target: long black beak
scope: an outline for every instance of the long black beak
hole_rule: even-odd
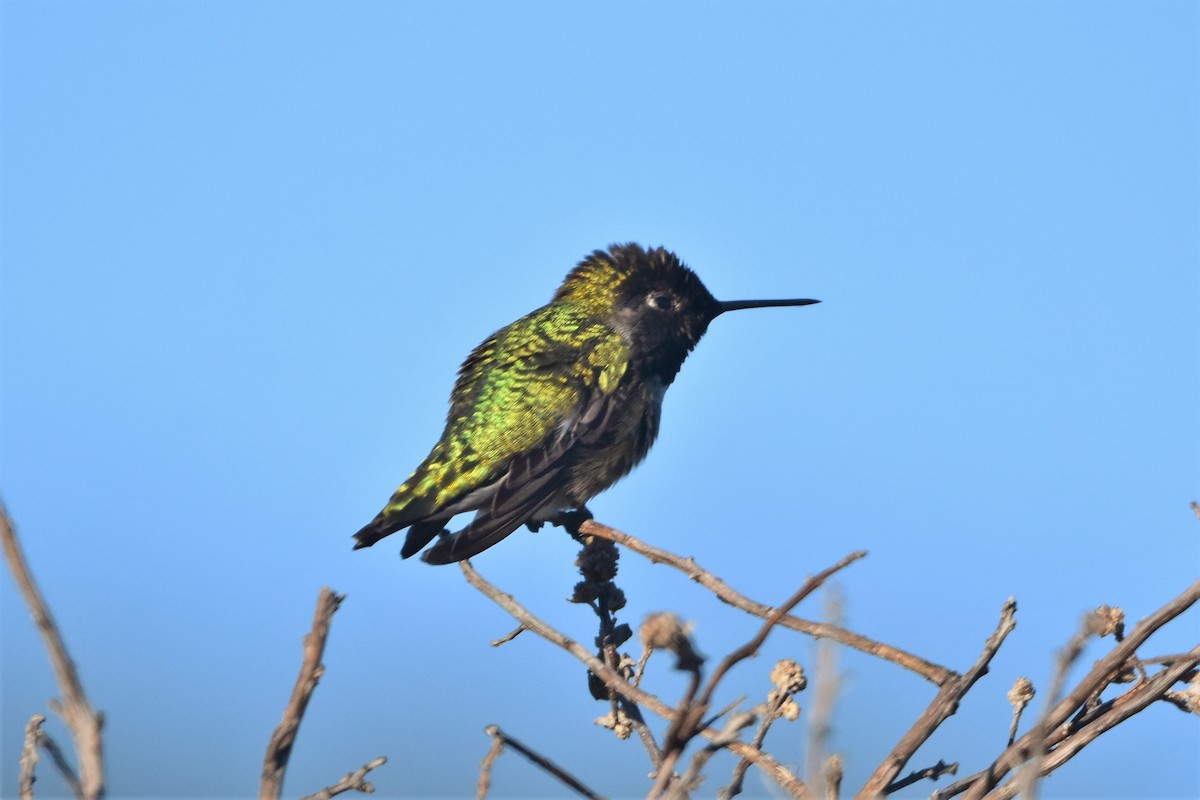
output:
[[[741,309],[769,307],[794,306],[801,306],[815,304],[821,301],[813,299],[774,299],[772,300],[756,300],[724,301],[718,303],[719,310],[718,314]]]

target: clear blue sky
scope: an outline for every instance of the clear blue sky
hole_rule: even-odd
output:
[[[698,560],[764,603],[780,602],[809,574],[862,547],[872,555],[839,578],[850,626],[961,670],[973,663],[1007,596],[1019,598],[1019,626],[985,678],[912,766],[957,759],[971,771],[1002,746],[1010,713],[1004,694],[1019,674],[1046,690],[1055,655],[1085,610],[1109,602],[1137,621],[1200,576],[1200,529],[1187,504],[1200,496],[1200,73],[1196,3],[457,3],[5,2],[0,7],[3,216],[0,297],[3,370],[1,491],[96,704],[106,712],[111,796],[247,797],[255,792],[263,749],[291,689],[318,588],[327,584],[349,596],[334,622],[325,675],[300,734],[286,789],[294,796],[314,791],[380,753],[393,760],[375,775],[381,797],[470,797],[489,722],[501,725],[615,798],[645,792],[645,753],[590,724],[606,709],[586,696],[581,665],[531,636],[489,648],[513,623],[448,569],[398,559],[399,541],[352,553],[350,540],[436,440],[457,364],[488,333],[547,301],[563,274],[589,250],[626,239],[675,249],[720,297],[813,296],[821,306],[741,313],[716,321],[667,396],[661,440],[637,473],[590,504],[600,520]],[[1163,705],[1101,740],[1046,785],[1050,797],[1197,797],[1200,722]],[[933,696],[929,684],[847,652],[833,740],[857,786]],[[575,549],[561,532],[519,533],[475,561],[479,571],[583,642],[595,632],[587,609],[569,605]],[[22,726],[56,691],[43,649],[10,580],[2,580],[1,793],[12,794]],[[625,621],[665,608],[697,621],[698,646],[718,658],[758,628],[674,573],[627,554],[620,583],[631,598]],[[738,668],[719,700],[764,694],[771,662],[789,655],[812,667],[811,642],[781,631],[758,660]],[[558,796],[551,781],[507,755],[494,777],[499,796]],[[1200,640],[1195,613],[1150,643],[1143,656],[1181,651]],[[768,742],[783,761],[803,763],[801,727],[779,725]],[[650,688],[673,703],[685,680],[654,662]],[[717,760],[707,789],[724,784],[730,763]],[[62,785],[43,767],[46,795]]]

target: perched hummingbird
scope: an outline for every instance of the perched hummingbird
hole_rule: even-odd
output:
[[[445,564],[469,558],[494,545],[526,523],[534,531],[542,522],[558,520],[565,509],[587,512],[583,504],[630,472],[646,455],[658,432],[663,394],[713,319],[726,311],[769,306],[800,306],[820,302],[810,299],[717,302],[696,275],[676,255],[660,247],[648,250],[631,243],[594,251],[567,275],[551,302],[496,332],[471,353],[459,370],[443,436],[416,470],[396,491],[376,518],[354,535],[357,550],[408,527],[401,556],[411,557],[439,535],[443,537],[421,557],[429,564]],[[444,528],[453,516],[471,510],[477,514],[462,530],[448,535]]]

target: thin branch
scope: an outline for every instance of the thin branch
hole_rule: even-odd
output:
[[[1161,697],[1189,669],[1188,662],[1181,662],[1163,670],[1114,701],[1106,704],[1089,718],[1085,725],[1072,731],[1070,735],[1055,737],[1056,745],[1038,764],[1038,777],[1045,777],[1064,764],[1101,735],[1142,710]],[[1023,780],[1018,776],[984,795],[989,800],[1006,800],[1014,797],[1022,791]],[[1200,662],[1200,645],[1193,652],[1192,666]]]
[[[346,775],[338,782],[315,793],[302,798],[302,800],[328,800],[340,794],[351,791],[356,791],[369,794],[375,791],[374,785],[366,779],[367,774],[386,763],[387,757],[381,756],[365,764],[357,770]]]
[[[63,751],[54,739],[42,729],[38,731],[38,743],[49,755],[73,794],[78,798],[83,796],[83,790],[79,779]]]
[[[1122,709],[1142,701],[1147,685],[1160,686],[1152,681],[1165,680],[1164,675],[1187,675],[1200,661],[1193,656],[1194,651],[1148,681],[1144,681],[1116,699],[1069,722],[1072,715],[1085,703],[1123,673],[1125,665],[1135,658],[1136,649],[1156,631],[1200,600],[1200,580],[1137,624],[1113,650],[1096,662],[1088,673],[1065,698],[1056,705],[1046,718],[1046,742],[1049,747],[1056,748],[1085,725],[1112,708]],[[1009,772],[1028,758],[1033,751],[1034,731],[1029,731],[1007,748],[990,766],[935,793],[933,797],[943,799],[968,791],[971,797],[983,797],[1002,781]],[[1172,684],[1168,683],[1161,693],[1145,697],[1145,704],[1160,698]]]
[[[279,725],[272,734],[266,751],[260,785],[260,800],[277,800],[281,795],[286,768],[308,703],[324,671],[321,660],[328,636],[333,615],[345,597],[335,593],[326,586],[320,590],[310,631],[304,638],[303,646],[304,654],[299,675]]]
[[[1041,774],[1041,763],[1046,754],[1046,740],[1048,733],[1048,716],[1062,692],[1070,669],[1082,654],[1087,643],[1097,632],[1097,621],[1094,613],[1085,617],[1078,630],[1067,644],[1060,652],[1056,661],[1056,667],[1044,705],[1043,713],[1032,727],[1030,745],[1032,756],[1023,769],[1018,781],[1020,793],[1030,800],[1036,800],[1036,783]]]
[[[828,639],[822,639],[817,642],[816,664],[814,670],[812,700],[807,718],[808,740],[805,775],[811,780],[822,771],[826,759],[825,755],[830,737],[835,703],[840,683],[838,672],[836,643]],[[843,602],[839,594],[830,592],[827,597],[824,608],[824,622],[835,625],[843,620]]]
[[[800,589],[769,615],[754,638],[725,657],[711,676],[699,698],[693,703],[692,698],[699,675],[698,670],[693,677],[693,683],[680,706],[680,710],[666,735],[663,750],[663,767],[660,771],[654,788],[648,796],[654,798],[666,787],[666,783],[670,778],[670,768],[679,757],[688,743],[700,730],[700,722],[710,705],[712,696],[719,683],[733,666],[746,659],[755,656],[774,627],[797,605],[825,582],[832,575],[854,562],[866,556],[866,551],[856,551],[843,558],[836,564],[809,578]]]
[[[731,668],[744,659],[755,656],[774,627],[782,622],[792,609],[806,598],[834,574],[867,555],[866,551],[855,551],[844,557],[840,561],[806,580],[803,586],[786,601],[769,615],[757,634],[751,641],[743,645],[725,658],[711,677],[699,703],[707,706],[718,683]]]
[[[38,714],[34,714],[26,726],[22,750],[19,765],[18,791],[20,800],[33,800],[33,787],[36,780],[35,769],[39,759],[37,747],[41,726],[45,720],[45,716]]]
[[[477,800],[484,800],[490,790],[491,774],[495,762],[503,752],[504,740],[498,736],[491,736],[491,743],[488,751],[481,763],[479,777],[477,781]],[[485,732],[491,733],[489,727]]]
[[[760,749],[770,728],[775,721],[780,718],[782,707],[792,699],[792,694],[784,692],[777,692],[772,700],[764,705],[764,710],[757,729],[750,743],[754,747]],[[743,759],[736,762],[729,784],[719,790],[717,795],[719,800],[729,800],[741,793],[745,774],[749,766],[749,762]]]
[[[687,770],[678,780],[674,782],[666,795],[664,800],[681,800],[686,797],[688,792],[698,789],[702,780],[702,773],[709,760],[719,751],[738,739],[741,730],[753,724],[758,716],[753,712],[744,712],[731,716],[722,730],[720,739],[711,742],[694,754]],[[761,740],[754,745],[761,745]],[[743,760],[738,763],[748,763]]]
[[[581,532],[610,540],[644,556],[653,563],[661,563],[673,567],[713,593],[720,600],[743,611],[765,619],[772,613],[772,609],[741,594],[710,572],[702,568],[690,557],[686,558],[648,544],[625,533],[591,520],[580,525]],[[957,675],[951,670],[910,653],[834,625],[813,622],[789,615],[779,621],[780,625],[817,638],[827,638],[870,655],[889,661],[917,674],[939,687]]]
[[[861,798],[874,798],[885,792],[917,750],[947,718],[955,713],[962,698],[981,677],[987,673],[990,662],[1007,636],[1015,627],[1016,600],[1011,597],[1003,607],[1000,621],[995,631],[988,639],[980,656],[975,663],[966,673],[943,685],[931,703],[871,776],[857,796]]]
[[[827,759],[823,769],[826,792],[826,800],[839,800],[841,785],[844,775],[844,763],[842,757],[837,754],[833,754]]]
[[[498,726],[490,725],[485,728],[485,732],[492,738],[492,745],[482,764],[477,796],[481,800],[485,797],[489,786],[491,768],[505,746],[510,747],[547,773],[558,780],[578,794],[591,800],[603,800],[602,796],[589,789],[580,781],[553,762],[502,731]]]
[[[1052,752],[1043,758],[1039,777],[1048,775],[1101,735],[1132,716],[1140,712],[1158,699],[1193,666],[1200,663],[1200,645],[1191,652],[1191,662],[1180,662],[1162,670],[1147,681],[1126,693],[1122,698],[1125,702],[1108,704],[1104,707],[1103,712],[1089,718],[1085,725],[1070,736],[1060,740]]]
[[[65,722],[74,742],[81,775],[76,795],[87,800],[96,800],[104,795],[104,773],[101,730],[104,716],[93,709],[84,690],[74,663],[70,657],[62,637],[46,603],[32,576],[21,550],[14,527],[2,502],[0,502],[0,533],[6,560],[45,643],[63,699],[62,704],[51,704]]]
[[[632,685],[578,643],[532,614],[510,595],[503,592],[485,579],[471,566],[468,560],[459,562],[460,569],[469,583],[512,616],[528,630],[565,650],[578,659],[607,686],[631,702],[640,704],[662,718],[672,721],[676,713],[659,698]],[[793,798],[800,800],[811,797],[805,785],[773,757],[742,742],[734,742],[727,747],[733,753],[749,760],[774,780]],[[720,732],[706,728],[701,734],[709,739],[719,738]]]
[[[518,625],[514,630],[504,636],[490,642],[491,647],[498,647],[513,640],[526,629],[523,625]]]
[[[957,762],[946,764],[943,760],[939,760],[937,764],[923,769],[914,771],[907,776],[892,783],[884,790],[884,794],[892,794],[922,780],[928,779],[935,781],[945,774],[955,775],[959,767]]]

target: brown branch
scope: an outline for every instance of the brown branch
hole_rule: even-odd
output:
[[[1011,598],[1003,606],[1000,621],[995,631],[986,642],[982,654],[968,671],[943,685],[931,703],[871,776],[857,796],[861,798],[874,798],[884,793],[918,749],[947,718],[955,713],[962,698],[988,670],[988,665],[1007,636],[1015,626],[1016,600]]]
[[[26,725],[22,751],[19,763],[18,791],[20,800],[33,800],[33,787],[36,780],[35,769],[39,759],[37,747],[41,726],[45,720],[45,716],[38,714],[34,714]]]
[[[319,594],[310,631],[304,638],[303,646],[304,654],[299,675],[279,725],[272,734],[266,751],[260,785],[260,800],[277,800],[281,795],[286,768],[308,703],[324,671],[321,660],[329,632],[332,618],[344,598],[324,586]]]
[[[375,791],[374,785],[366,779],[367,774],[386,763],[387,757],[381,756],[365,764],[357,770],[346,775],[338,782],[315,793],[304,797],[302,800],[328,800],[345,792],[356,791],[369,794]]]
[[[49,755],[73,794],[78,798],[83,796],[83,790],[79,779],[63,751],[54,739],[43,730],[39,730],[38,737],[38,743]]]
[[[732,715],[721,732],[720,738],[709,743],[694,754],[687,770],[678,780],[673,783],[665,796],[664,800],[682,800],[687,797],[688,792],[698,789],[702,780],[702,771],[712,756],[738,739],[741,730],[753,724],[756,719],[756,712],[744,712],[739,714]],[[761,740],[752,745],[756,747],[761,746]],[[739,764],[749,763],[742,760]]]
[[[1041,775],[1041,763],[1046,753],[1048,729],[1048,715],[1053,708],[1065,685],[1068,672],[1081,655],[1089,639],[1098,632],[1097,619],[1094,613],[1086,616],[1079,629],[1058,655],[1055,671],[1052,678],[1043,713],[1032,727],[1030,745],[1032,757],[1027,763],[1019,780],[1019,791],[1024,795],[1031,798],[1035,797],[1036,782]]]
[[[720,600],[743,611],[765,619],[772,613],[772,609],[741,594],[710,572],[702,568],[690,557],[686,558],[656,547],[590,519],[579,527],[581,532],[610,540],[644,556],[653,563],[661,563],[673,567],[713,593]],[[826,638],[873,656],[892,662],[940,686],[957,675],[951,670],[910,653],[834,625],[814,622],[789,615],[779,621],[780,625],[817,638]]]
[[[477,800],[484,800],[490,790],[491,774],[495,762],[503,752],[504,741],[501,737],[492,735],[489,750],[481,762],[479,778],[477,780]],[[491,727],[485,729],[491,736]]]
[[[490,642],[491,647],[499,647],[513,640],[526,629],[522,625],[518,625],[513,631],[501,637]]]
[[[76,669],[49,609],[35,582],[20,548],[15,530],[4,506],[0,501],[0,533],[6,560],[47,648],[63,700],[61,704],[51,702],[52,707],[63,719],[74,741],[80,772],[77,796],[90,800],[102,797],[104,793],[104,773],[101,730],[104,716],[93,709],[86,695]]]
[[[818,640],[813,682],[813,696],[807,719],[808,737],[805,772],[806,776],[814,776],[821,773],[830,736],[835,703],[840,683],[837,666],[837,653],[835,643],[828,639]],[[835,594],[827,597],[823,614],[825,623],[836,624],[843,619],[843,604],[840,597]]]
[[[644,705],[660,716],[669,719],[673,717],[673,712],[656,697],[628,683],[614,670],[595,656],[587,649],[538,618],[522,606],[510,595],[501,591],[481,576],[466,559],[459,562],[460,569],[469,583],[516,619],[527,630],[566,650],[584,663],[587,668],[609,688],[632,702]]]
[[[841,785],[844,776],[844,763],[842,757],[837,754],[833,754],[827,759],[823,770],[826,789],[826,800],[839,800]]]
[[[1156,701],[1190,669],[1189,662],[1180,662],[1162,670],[1153,677],[1121,696],[1123,702],[1106,704],[1102,713],[1092,715],[1084,726],[1077,729],[1070,735],[1060,739],[1056,747],[1037,762],[1038,777],[1044,777],[1063,765],[1100,736]],[[1022,791],[1025,781],[1018,776],[985,795],[988,800],[1009,800]],[[1200,664],[1200,645],[1193,650],[1191,665]]]
[[[694,672],[692,684],[681,702],[679,711],[666,735],[663,748],[663,767],[659,771],[658,777],[649,797],[657,797],[665,788],[670,778],[671,768],[689,742],[700,730],[700,721],[707,712],[716,687],[732,667],[747,658],[755,656],[774,627],[797,605],[825,582],[829,577],[850,564],[866,556],[866,551],[857,551],[845,557],[836,564],[811,577],[783,604],[772,611],[754,638],[725,657],[714,672],[700,697],[693,703],[692,698],[699,679],[699,671]]]
[[[884,794],[892,794],[922,780],[930,779],[935,781],[943,775],[948,774],[955,775],[960,764],[956,763],[946,764],[942,759],[936,765],[912,772],[907,776],[892,783],[884,790]]]
[[[761,706],[763,714],[750,745],[761,750],[763,743],[770,728],[782,715],[782,709],[787,703],[792,701],[792,693],[778,690],[769,701]],[[743,758],[736,763],[729,783],[717,792],[718,800],[729,800],[741,793],[745,775],[750,763]]]
[[[510,747],[547,773],[580,795],[595,800],[603,800],[602,796],[589,789],[580,781],[553,762],[502,731],[498,726],[490,725],[485,728],[485,732],[492,738],[491,748],[481,764],[481,772],[477,790],[477,797],[481,800],[486,796],[489,787],[491,768],[505,746]]]
[[[675,712],[659,698],[631,684],[578,643],[532,614],[510,595],[503,592],[485,579],[470,565],[468,559],[458,563],[468,583],[498,605],[531,632],[565,650],[578,659],[609,688],[632,703],[637,703],[670,722],[674,720]],[[769,776],[794,798],[810,798],[806,785],[772,757],[742,742],[728,744],[729,751],[749,760]],[[700,734],[711,740],[720,737],[719,731],[704,729]]]
[[[1084,714],[1076,720],[1068,722],[1071,716],[1092,697],[1121,675],[1126,665],[1135,657],[1136,649],[1156,631],[1200,600],[1200,580],[1137,624],[1112,651],[1096,662],[1086,676],[1046,716],[1046,745],[1054,749],[1095,718],[1098,713],[1106,713],[1113,708],[1124,708],[1141,699],[1141,692],[1147,684],[1143,682],[1108,704]],[[1030,731],[1013,743],[988,767],[935,793],[933,797],[943,799],[968,791],[971,797],[983,797],[1005,778],[1008,773],[1031,756],[1036,733]],[[1164,674],[1187,675],[1200,661],[1193,660],[1193,652],[1183,659],[1177,661],[1167,670],[1161,671],[1151,680],[1158,681]],[[1159,694],[1148,698],[1146,704],[1160,698],[1171,684],[1167,685]]]

